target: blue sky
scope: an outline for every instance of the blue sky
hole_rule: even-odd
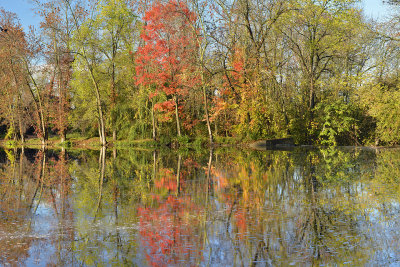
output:
[[[38,28],[40,19],[37,14],[36,16],[32,10],[34,6],[31,0],[0,0],[0,6],[7,10],[12,12],[17,13],[24,28],[27,28],[29,25],[33,25]],[[389,14],[390,8],[383,4],[381,0],[362,0],[361,6],[363,6],[365,11],[366,15],[375,19],[382,19]]]
[[[26,29],[31,25],[35,25],[35,28],[39,28],[39,24],[40,20],[39,16],[34,13],[33,9],[34,5],[32,1],[30,0],[0,0],[0,7],[5,9],[5,10],[14,12],[15,13],[19,16],[22,26]]]

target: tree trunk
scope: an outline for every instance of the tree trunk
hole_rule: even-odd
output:
[[[16,113],[18,116],[18,123],[21,141],[21,143],[25,143],[24,132],[22,125],[22,117],[21,98],[21,94],[18,88],[19,87],[19,83],[15,73],[13,65],[14,65],[12,60],[10,60],[11,69],[13,76],[14,81],[16,89],[18,93],[17,102],[17,109]]]
[[[66,141],[66,135],[65,131],[62,131],[60,134],[60,142],[62,143]]]
[[[310,88],[309,103],[309,107],[311,112],[313,112],[313,110],[315,106],[315,88],[313,87],[315,87],[314,83],[315,85],[314,79],[315,78],[311,77],[310,82]]]
[[[19,130],[21,141],[21,143],[24,143],[25,141],[24,132],[22,127],[21,116],[19,116],[18,120],[19,126]]]
[[[47,139],[47,135],[46,126],[43,108],[42,101],[40,95],[40,91],[38,86],[29,67],[29,65],[26,59],[24,57],[23,59],[24,63],[30,79],[37,92],[37,97],[36,97],[34,92],[29,81],[26,81],[28,87],[32,97],[33,98],[36,111],[39,120],[38,127],[41,129],[42,133],[41,141],[44,146]]]
[[[155,142],[156,140],[156,126],[154,114],[154,103],[155,102],[151,101],[151,111],[152,127],[152,137]]]
[[[106,163],[105,165],[106,159],[106,148],[107,147],[103,146],[100,151],[99,160],[99,177],[98,196],[97,203],[94,216],[93,222],[95,222],[97,219],[98,213],[100,209],[101,205],[102,198],[103,194],[103,186],[105,174],[105,169]]]
[[[177,190],[177,195],[181,194],[180,193],[180,179],[181,163],[181,159],[182,157],[180,153],[178,156],[178,157],[177,176],[176,174]]]
[[[213,137],[212,133],[211,126],[209,118],[208,107],[208,102],[206,93],[206,89],[204,85],[203,84],[203,89],[204,105],[206,120],[208,132],[210,145],[214,144],[213,143]]]
[[[55,59],[56,69],[58,73],[58,94],[59,92],[58,101],[58,108],[59,110],[57,116],[58,114],[58,131],[60,139],[60,143],[61,143],[65,142],[66,138],[66,134],[65,133],[66,129],[64,121],[64,111],[65,113],[64,106],[64,81],[60,63],[60,55],[57,44],[57,39],[55,35],[55,32],[53,32],[53,39],[54,45],[53,47],[55,55]]]
[[[178,111],[178,97],[176,96],[174,97],[175,105],[175,111],[176,119],[177,129],[177,133],[178,137],[181,137],[180,124],[179,116]]]
[[[100,94],[99,88],[94,76],[93,71],[89,65],[89,70],[94,87],[95,91],[96,100],[97,106],[98,115],[99,129],[99,136],[101,145],[104,146],[107,144],[105,132],[105,126],[104,119]]]
[[[115,143],[117,139],[117,133],[115,128],[114,128],[112,133],[113,137],[113,142]]]
[[[84,60],[89,71],[90,75],[92,81],[94,86],[97,105],[98,116],[99,128],[100,142],[103,147],[107,144],[106,140],[105,129],[104,119],[103,115],[101,98],[100,97],[100,93],[98,85],[94,76],[93,70],[92,66],[89,61],[86,50],[84,45],[82,45],[82,53],[80,54]],[[73,21],[76,28],[79,29],[79,25],[78,20],[74,13],[73,9],[69,1],[63,0],[66,5],[67,9],[69,9],[73,18]]]
[[[207,168],[207,199],[210,192],[213,192],[213,182],[211,178],[212,158],[213,160],[213,149],[211,148],[210,147],[209,160]]]
[[[116,125],[116,123],[114,113],[115,108],[117,100],[116,101],[117,93],[116,95],[115,80],[116,73],[115,70],[115,59],[117,51],[116,43],[114,41],[114,37],[113,39],[113,44],[112,59],[111,82],[111,115],[110,113],[111,119],[112,132],[113,138],[113,142],[115,142],[117,138]]]
[[[312,75],[310,81],[310,85],[309,104],[309,116],[310,114],[309,122],[309,126],[308,126],[311,131],[312,128],[312,122],[314,118],[314,110],[313,110],[315,106],[315,96],[314,79]],[[309,144],[312,144],[312,139],[313,137],[308,133],[307,133],[308,137],[309,141],[308,139]],[[310,131],[306,131],[308,132]]]
[[[99,128],[100,136],[100,142],[102,146],[105,146],[107,144],[105,132],[105,127],[103,113],[101,105],[101,102],[98,97],[97,106],[98,106],[99,124],[100,130]]]
[[[99,119],[99,125],[100,129],[99,130],[101,135],[100,136],[100,142],[102,146],[105,146],[107,144],[105,131],[105,127],[103,113],[101,105],[100,95],[99,94],[98,89],[96,89],[97,100],[97,104]]]

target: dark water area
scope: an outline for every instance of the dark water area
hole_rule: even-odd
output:
[[[400,265],[400,149],[373,150],[350,148],[327,149],[295,149],[291,151],[243,151],[232,149],[197,152],[189,151],[152,151],[122,150],[80,151],[0,150],[0,266],[96,266],[100,265],[131,266],[297,266],[350,265]]]

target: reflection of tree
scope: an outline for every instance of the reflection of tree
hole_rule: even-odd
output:
[[[8,163],[1,166],[0,171],[0,205],[1,209],[0,218],[0,245],[2,249],[0,249],[0,265],[16,265],[20,262],[23,262],[30,255],[28,250],[32,242],[32,239],[28,239],[21,235],[20,237],[14,233],[23,233],[27,231],[27,226],[31,211],[30,210],[30,205],[31,199],[27,197],[33,193],[31,192],[26,192],[25,183],[26,182],[23,177],[25,160],[23,153],[20,154],[18,164],[16,161],[16,151],[11,151],[6,151],[9,161]]]
[[[312,262],[317,263],[333,260],[339,263],[350,260],[358,264],[364,264],[373,250],[364,243],[368,240],[364,229],[360,227],[360,219],[368,223],[368,207],[372,203],[365,202],[366,184],[373,169],[375,156],[371,150],[329,148],[318,151],[308,153],[309,163],[303,169],[304,184],[306,195],[303,216],[299,216],[300,224],[298,237],[303,247],[311,248]],[[358,243],[364,244],[362,251],[359,247]]]
[[[375,153],[371,150],[349,149],[344,149],[340,150],[333,147],[329,147],[315,152],[311,152],[308,154],[312,155],[311,163],[316,166],[316,171],[315,175],[317,180],[321,183],[327,183],[331,184],[344,185],[353,183],[360,179],[366,173],[371,173],[372,169],[368,168],[369,163],[372,168],[375,157]]]
[[[180,152],[174,157],[169,156],[169,159],[163,160],[163,165],[158,167],[156,174],[153,176],[154,182],[154,186],[152,193],[154,197],[152,202],[146,205],[142,205],[138,208],[139,224],[139,230],[141,247],[144,247],[147,263],[153,266],[178,265],[185,263],[185,265],[198,265],[201,261],[202,241],[204,238],[203,231],[200,230],[203,224],[204,217],[199,214],[202,209],[193,201],[199,198],[205,191],[198,188],[203,184],[197,183],[197,179],[192,181],[201,171],[204,176],[204,170],[194,157],[183,157]],[[176,162],[169,160],[172,158],[176,158]],[[210,162],[208,165],[211,168]]]
[[[375,151],[332,149],[319,150],[295,150],[290,152],[276,151],[254,152],[216,149],[204,154],[187,152],[122,150],[117,153],[103,149],[99,151],[53,151],[11,150],[4,154],[7,159],[0,162],[0,235],[20,234],[21,239],[0,239],[0,244],[9,248],[0,251],[0,264],[22,263],[31,256],[32,248],[39,256],[42,243],[54,251],[47,263],[57,265],[133,265],[137,264],[168,265],[285,265],[292,263],[339,265],[349,260],[354,265],[363,265],[381,246],[389,251],[400,241],[390,236],[391,245],[383,242],[376,230],[367,231],[374,222],[376,227],[382,225],[377,220],[386,221],[392,231],[399,213],[398,182],[396,175],[400,168],[400,157],[397,151],[381,150],[375,155]],[[34,238],[35,228],[39,225],[44,208],[50,215],[50,237]]]
[[[100,150],[99,163],[99,167],[98,194],[96,207],[94,217],[94,221],[95,221],[98,214],[99,210],[101,206],[101,202],[103,193],[103,186],[105,173],[106,155],[106,147],[104,146],[102,146]]]
[[[99,265],[112,263],[118,265],[134,265],[134,259],[138,249],[135,239],[137,216],[136,206],[141,202],[145,203],[151,200],[149,185],[157,168],[157,153],[152,153],[132,151],[123,151],[116,153],[108,153],[105,149],[95,154],[83,153],[71,169],[76,177],[75,190],[75,208],[77,215],[76,239],[74,251],[75,258],[84,265]],[[92,216],[95,212],[96,218],[94,225]]]
[[[322,170],[327,168],[326,160],[331,160],[324,157],[318,152],[299,153],[295,151],[293,156],[283,152],[265,152],[260,155],[248,155],[243,154],[226,159],[227,163],[219,158],[219,164],[215,167],[213,180],[223,186],[216,187],[218,191],[219,200],[225,203],[228,226],[226,230],[226,237],[234,248],[232,257],[239,259],[244,264],[249,261],[258,262],[267,262],[278,265],[299,259],[315,264],[330,262],[340,263],[352,258],[356,255],[359,264],[364,263],[368,256],[367,249],[361,250],[357,248],[356,244],[363,239],[357,224],[358,216],[364,212],[363,206],[356,203],[350,203],[358,196],[354,193],[358,185],[354,183],[354,177],[360,174],[363,162],[353,165],[349,165],[349,159],[357,161],[358,153],[344,152],[344,158],[337,158],[338,153],[332,153],[336,156],[335,169],[331,172]],[[345,201],[349,204],[346,208],[341,207],[339,203]],[[341,181],[345,184],[339,187],[336,182],[331,181]]]
[[[138,209],[138,215],[140,216],[139,231],[141,245],[145,248],[146,258],[149,264],[153,266],[158,266],[179,265],[183,263],[186,265],[196,265],[201,259],[201,252],[202,248],[197,246],[201,246],[202,243],[198,234],[199,226],[199,221],[196,214],[199,210],[189,197],[176,197],[171,195],[165,201],[161,201],[153,207],[143,207]]]
[[[67,195],[63,193],[68,191],[69,176],[65,158],[54,156],[49,156],[47,150],[41,150],[33,153],[29,149],[27,157],[23,147],[21,150],[10,152],[8,163],[1,166],[1,178],[2,190],[0,202],[3,213],[0,218],[0,227],[1,235],[0,242],[7,242],[2,245],[1,256],[1,264],[21,265],[30,255],[29,249],[38,245],[43,241],[39,238],[35,232],[35,218],[40,206],[45,203],[52,206],[57,219],[60,231],[63,231],[62,217],[69,220],[72,218],[66,218]],[[56,248],[56,244],[65,244],[58,238],[68,233],[63,232],[55,235],[52,242]],[[57,258],[65,258],[64,255],[50,258],[49,262],[57,262]],[[62,249],[57,245],[56,253],[60,253]]]
[[[73,257],[69,252],[73,246],[71,243],[75,236],[74,230],[71,226],[72,222],[74,222],[74,216],[72,207],[69,200],[71,193],[71,177],[69,171],[69,165],[68,156],[63,149],[59,154],[52,158],[49,163],[50,167],[49,173],[49,177],[53,177],[54,180],[49,189],[51,198],[51,202],[57,221],[57,229],[52,238],[52,243],[56,249],[56,252],[52,255],[51,260],[55,265],[71,265],[73,262]]]
[[[323,189],[315,174],[317,168],[314,163],[315,159],[315,154],[312,152],[307,155],[307,160],[308,164],[304,165],[302,174],[304,190],[305,195],[303,209],[297,219],[298,228],[296,232],[295,240],[297,240],[299,248],[301,248],[300,253],[305,256],[308,260],[314,264],[318,264],[323,259],[327,259],[336,253],[335,248],[331,246],[329,239],[335,238],[330,235],[330,230],[334,228],[334,217],[337,215],[335,211],[324,205],[320,201],[319,192]],[[348,220],[351,222],[352,218],[343,218],[344,220]],[[333,240],[334,243],[338,241],[344,241],[342,240]],[[351,225],[349,231],[352,231]]]
[[[390,220],[394,215],[400,211],[398,204],[400,198],[399,190],[400,192],[400,154],[398,149],[383,149],[378,151],[377,150],[376,161],[376,165],[374,169],[374,176],[368,184],[373,197],[368,200],[376,205],[372,206],[384,215],[384,218]]]
[[[397,191],[400,183],[400,154],[398,149],[386,150],[381,150],[377,152],[376,172],[375,179],[380,183],[393,185],[388,188],[390,188]],[[379,192],[382,193],[384,192]]]

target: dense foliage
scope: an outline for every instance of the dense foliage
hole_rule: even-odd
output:
[[[36,0],[37,12],[43,19],[39,31],[23,31],[16,14],[0,9],[0,82],[3,89],[0,93],[0,119],[3,138],[24,141],[26,135],[36,134],[45,144],[49,134],[58,134],[62,142],[66,140],[67,133],[76,132],[89,137],[99,136],[101,145],[106,145],[108,136],[114,140],[153,139],[167,144],[174,138],[183,139],[208,138],[210,143],[222,137],[250,140],[293,136],[297,143],[331,145],[396,144],[400,142],[399,80],[398,21],[396,13],[386,22],[370,21],[363,13],[356,0],[248,0],[230,1],[180,0],[158,1],[118,0],[85,1],[71,0]],[[390,1],[391,6],[397,7],[397,1]]]

